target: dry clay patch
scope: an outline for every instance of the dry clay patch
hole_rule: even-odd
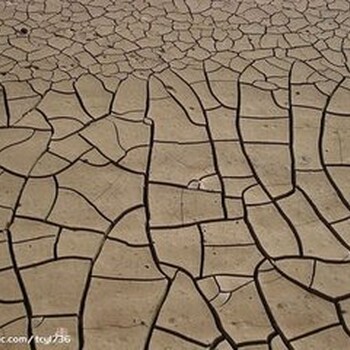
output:
[[[2,5],[0,33],[1,38],[0,155],[0,322],[1,336],[53,334],[57,328],[64,327],[73,339],[66,349],[313,349],[346,349],[350,347],[349,293],[350,271],[349,154],[349,107],[350,87],[346,62],[347,2],[276,2],[136,1],[119,4],[95,2],[10,1]],[[307,29],[314,31],[315,43],[301,44]],[[14,347],[33,350],[48,348],[34,342]],[[330,16],[317,22],[317,14]],[[224,41],[232,44],[221,50]],[[165,30],[161,37],[152,34]],[[271,47],[262,46],[269,39]]]

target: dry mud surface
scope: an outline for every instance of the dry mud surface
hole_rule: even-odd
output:
[[[137,0],[133,1],[89,0],[1,0],[0,5],[0,340],[0,349],[127,350],[350,350],[350,1],[340,0],[236,0]],[[58,332],[70,335],[68,344],[42,344],[38,338],[24,344],[9,344],[10,336],[40,337]]]

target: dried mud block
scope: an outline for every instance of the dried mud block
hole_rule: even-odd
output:
[[[339,116],[326,113],[324,124],[324,132],[322,148],[322,156],[324,157],[325,163],[336,164],[334,165],[350,164],[350,111],[348,116]]]
[[[188,337],[206,344],[210,343],[220,335],[208,305],[199,292],[196,287],[193,280],[182,272],[178,272],[173,281],[166,299],[161,309],[156,325],[163,328],[176,332]]]
[[[194,124],[188,117],[181,105],[177,103],[174,99],[169,97],[161,100],[150,100],[150,108],[147,117],[154,121],[155,137],[155,141],[191,142],[208,141],[208,136],[204,127],[204,126]]]
[[[1,190],[0,205],[13,208],[16,204],[24,183],[24,179],[13,175],[5,171],[0,173],[0,186]]]
[[[254,244],[246,246],[206,246],[205,248],[204,257],[205,255],[203,274],[206,276],[214,274],[228,274],[249,275],[253,275],[256,265],[264,258]]]
[[[293,232],[287,221],[286,221],[273,204],[264,204],[266,205],[251,206],[247,207],[247,218],[252,226],[256,238],[260,243],[262,247],[269,256],[274,257],[293,255],[300,255],[298,244]]]
[[[274,263],[274,267],[280,272],[287,276],[289,278],[295,281],[299,282],[303,285],[308,288],[312,283],[315,265],[316,261],[312,259],[301,257],[303,258],[283,258],[284,259],[278,260]]]
[[[303,107],[315,109],[322,111],[325,108],[328,96],[322,93],[317,89],[315,85],[311,84],[305,84],[298,85],[291,85],[291,98],[292,106]]]
[[[101,119],[103,120],[98,120],[92,123],[86,128],[79,133],[84,138],[91,144],[101,153],[107,158],[112,161],[117,162],[126,154],[126,150],[122,147],[119,141],[118,133],[114,124],[113,121],[107,118]]]
[[[40,97],[36,96],[37,97],[29,97],[12,100],[8,100],[9,113],[10,115],[9,121],[9,125],[13,125],[12,126],[16,125],[18,121],[19,121],[40,102]]]
[[[334,166],[330,166],[328,167],[327,168],[328,172],[332,180],[336,185],[341,192],[343,196],[348,203],[350,203],[350,183],[348,180],[350,177],[350,166],[348,167]]]
[[[213,303],[222,321],[223,326],[228,334],[239,343],[252,341],[265,340],[273,330],[262,303],[254,285],[252,283],[230,293],[231,295],[227,302],[222,305],[216,304],[214,299]]]
[[[12,146],[23,143],[30,139],[33,135],[35,130],[31,130],[26,128],[14,128],[10,127],[8,128],[1,128],[0,131],[0,149],[1,151]]]
[[[339,322],[335,307],[333,304],[311,293],[288,280],[274,270],[266,271],[260,270],[258,276],[259,283],[264,299],[268,304],[273,318],[285,336],[289,339],[300,336],[308,332]]]
[[[306,199],[303,193],[299,190],[287,198],[283,199],[278,202],[280,204],[281,208],[294,227],[302,244],[303,250],[306,256],[311,256],[327,259],[343,260],[348,254],[347,250],[336,237],[332,231],[322,222],[320,220],[312,206]]]
[[[95,258],[96,255],[103,241],[103,235],[94,232],[81,230],[75,230],[63,229],[60,234],[56,244],[56,252],[58,257],[72,257],[77,256],[89,258]]]
[[[295,341],[291,342],[292,345],[295,350],[301,350],[306,349],[315,350],[342,349],[346,349],[350,347],[350,339],[341,326],[335,326],[325,330],[321,330],[318,332]]]
[[[46,115],[50,122],[51,118],[63,117],[70,118],[79,122],[85,125],[93,119],[83,110],[83,109],[77,97],[74,93],[61,93],[54,91],[49,91],[37,106],[37,109]]]
[[[124,213],[122,217],[117,222],[110,232],[108,237],[112,239],[116,239],[127,243],[136,245],[147,244],[149,243],[146,230],[146,220],[147,220],[144,206],[138,206]]]
[[[346,242],[346,244],[350,245],[350,218],[346,218],[348,219],[338,222],[334,223],[331,225],[345,242]]]
[[[51,141],[50,146],[50,152],[71,162],[75,161],[92,148],[91,144],[90,144],[79,135],[78,134],[74,134],[62,140],[56,141]]]
[[[342,263],[329,263],[321,261],[317,261],[315,268],[315,275],[311,287],[316,290],[324,294],[333,298],[338,298],[346,296],[350,293],[350,262]]]
[[[221,195],[216,193],[210,193],[202,191],[185,189],[178,187],[151,184],[149,188],[149,200],[151,220],[150,223],[152,227],[162,226],[175,227],[173,226],[185,225],[223,218],[223,210],[221,204]]]
[[[158,308],[163,299],[166,289],[167,284],[165,280],[161,281],[151,281],[145,282],[129,280],[127,281],[121,281],[93,278],[91,284],[87,298],[84,316],[84,328],[85,342],[84,349],[88,350],[99,349],[124,349],[137,350],[144,347]]]
[[[222,106],[217,108],[207,111],[207,115],[210,132],[213,141],[236,140],[238,139],[237,131],[235,125],[236,120],[237,116],[237,112],[234,110]]]
[[[241,98],[239,115],[242,117],[257,117],[262,118],[267,117],[271,118],[276,117],[288,117],[288,111],[286,108],[282,108],[276,104],[271,91],[266,91],[247,84],[240,84],[241,94]]]
[[[20,175],[27,175],[32,169],[36,163],[45,151],[47,147],[49,140],[50,134],[45,131],[34,131],[31,137],[17,144],[15,144],[0,151],[0,162],[4,168],[10,171]]]
[[[240,177],[229,177],[223,178],[223,182],[225,190],[225,194],[228,196],[237,197],[242,197],[243,193],[244,193],[256,183],[256,181],[253,176],[244,176]]]
[[[329,222],[331,222],[343,219],[349,216],[350,212],[347,206],[343,203],[336,190],[331,183],[324,172],[309,173],[305,172],[298,172],[296,180],[299,185],[305,192],[310,200],[324,218]]]
[[[254,241],[245,222],[241,219],[237,220],[222,221],[202,224],[200,225],[203,233],[204,244],[210,246],[240,245],[249,244],[254,244]]]
[[[187,83],[183,80],[176,74],[170,70],[166,70],[156,76],[164,83],[166,89],[183,107],[188,117],[192,123],[201,125],[205,125],[205,118],[202,106],[198,97]]]
[[[32,264],[44,262],[48,260],[53,259],[53,252],[56,239],[55,235],[50,237],[45,237],[38,240],[31,240],[24,242],[18,242],[14,243],[14,252],[16,256],[17,265],[21,268]]]
[[[110,222],[98,212],[97,212],[95,208],[82,197],[75,192],[70,190],[59,190],[57,199],[54,207],[48,218],[48,220],[54,223],[63,225],[71,228],[90,229],[104,231],[109,227]]]
[[[163,275],[159,271],[157,266],[154,261],[149,247],[139,246],[133,246],[131,247],[125,244],[115,241],[107,240],[104,244],[100,254],[93,268],[93,275],[99,277],[122,279],[139,279],[143,280],[162,279]]]
[[[238,73],[225,67],[222,67],[212,72],[208,72],[209,82],[210,87],[213,94],[221,103],[224,106],[230,108],[237,108],[238,104],[238,83],[237,85],[238,77]]]
[[[250,143],[259,142],[278,143],[283,142],[287,143],[289,140],[289,120],[286,118],[265,119],[261,118],[257,119],[247,118],[240,118],[240,126],[244,142],[252,142]]]
[[[70,166],[70,163],[62,158],[48,151],[43,154],[38,160],[33,168],[30,174],[34,177],[46,177],[55,175],[61,172]]]
[[[102,82],[92,75],[83,75],[76,81],[75,88],[79,96],[81,101],[85,108],[92,117],[96,119],[106,115],[109,111],[111,102],[113,97],[112,93],[106,90],[103,85]]]
[[[90,203],[96,207],[96,215],[99,213],[110,220],[114,220],[127,209],[143,202],[143,186],[144,178],[142,175],[132,174],[111,164],[100,167],[90,165],[83,162],[79,161],[57,176],[59,187],[70,190],[84,198],[88,199]]]
[[[289,147],[285,145],[271,144],[245,144],[247,154],[257,175],[272,197],[277,197],[291,191],[293,187],[292,185],[291,166],[291,155]]]
[[[152,230],[151,233],[152,240],[157,254],[158,259],[162,262],[169,263],[175,266],[178,266],[184,269],[194,277],[198,277],[200,273],[202,252],[201,239],[200,233],[197,226],[193,225],[188,227],[162,230]]]
[[[220,104],[217,100],[213,95],[209,89],[206,81],[200,81],[192,83],[191,82],[191,86],[198,97],[202,104],[204,109],[207,110],[216,108],[220,106]]]
[[[349,89],[342,86],[339,87],[339,88],[335,90],[331,98],[328,106],[327,111],[333,114],[335,114],[344,115],[349,114],[350,106],[350,91]]]
[[[73,259],[64,259],[26,268],[21,270],[21,274],[24,282],[33,311],[33,315],[54,315],[76,313],[79,311],[82,298],[87,281],[87,277],[90,267],[90,262],[85,260]],[[45,294],[45,298],[41,297]]]
[[[116,93],[113,103],[112,107],[112,111],[118,114],[127,114],[138,111],[141,112],[145,111],[147,95],[147,81],[139,79],[132,75],[130,75],[127,79],[121,82]],[[139,115],[142,116],[142,114]]]
[[[191,181],[198,180],[215,172],[214,164],[211,149],[209,143],[185,145],[173,144],[163,144],[155,143],[153,148],[150,173],[150,181],[156,181],[177,184],[187,187]]]
[[[197,344],[195,342],[190,340],[188,341],[177,336],[173,334],[161,330],[155,329],[152,333],[150,344],[150,349],[156,349],[179,350],[202,350],[204,346]]]
[[[0,285],[2,286],[0,292],[0,300],[5,301],[18,301],[23,299],[23,296],[21,292],[19,283],[16,275],[14,270],[12,269],[8,269],[10,270],[5,270],[0,272]]]
[[[53,177],[47,177],[49,178],[29,179],[26,183],[24,189],[21,196],[20,202],[20,206],[18,212],[20,215],[27,216],[39,219],[45,219],[49,213],[54,203],[58,188],[57,188],[55,180]]]
[[[221,174],[224,177],[240,177],[247,176],[251,175],[251,169],[243,152],[242,151],[241,144],[237,141],[225,141],[223,142],[214,142],[215,150],[218,162],[218,166]]]
[[[319,147],[319,139],[321,127],[322,111],[312,109],[303,107],[293,107],[293,115],[292,119],[293,129],[293,152],[295,159],[295,168],[301,170],[313,170],[322,169]]]

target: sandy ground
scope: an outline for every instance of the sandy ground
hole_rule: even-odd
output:
[[[65,350],[350,350],[350,2],[343,0],[243,0],[141,0],[129,1],[95,0],[1,0],[0,13],[0,349]]]

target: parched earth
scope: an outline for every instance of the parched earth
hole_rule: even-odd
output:
[[[350,1],[340,0],[171,0],[1,0],[0,5],[0,336],[0,349],[127,350],[350,350]],[[70,336],[69,344],[44,344],[34,337],[54,335],[58,330]],[[27,336],[27,344],[9,344],[10,336]]]

